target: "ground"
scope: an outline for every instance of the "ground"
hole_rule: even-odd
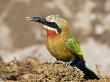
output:
[[[25,61],[19,62],[16,61],[16,59],[7,64],[4,64],[1,60],[0,67],[0,80],[1,82],[5,81],[10,82],[17,82],[15,81],[20,82],[110,82],[110,79],[108,78],[104,78],[100,80],[88,80],[88,81],[83,78],[84,74],[79,69],[75,67],[70,67],[72,66],[65,67],[62,63],[56,64],[44,64],[38,63],[40,62],[36,59],[31,57],[32,58],[26,58]]]
[[[66,81],[79,82],[83,82],[87,81],[83,78],[83,73],[78,69],[75,67],[71,67],[65,68],[63,64],[53,64],[55,65],[47,64],[41,64],[34,58],[35,59],[31,58],[25,60],[22,58],[32,55],[28,52],[31,52],[33,55],[32,48],[29,47],[35,45],[37,45],[36,46],[42,43],[44,38],[45,38],[45,33],[42,27],[42,25],[36,23],[32,23],[28,21],[25,20],[25,17],[30,16],[40,16],[45,17],[52,14],[57,15],[59,15],[64,18],[69,22],[70,26],[70,31],[74,34],[78,41],[81,45],[84,51],[85,55],[88,59],[84,59],[90,64],[90,66],[97,64],[99,61],[98,65],[102,66],[102,70],[107,72],[105,73],[110,74],[110,58],[110,37],[110,0],[68,0],[70,1],[64,0],[0,0],[0,56],[2,59],[2,56],[6,55],[6,60],[11,60],[12,56],[17,56],[15,60],[6,64],[4,64],[1,60],[0,63],[0,82],[7,81],[11,80],[11,82],[15,81],[22,82],[43,82],[47,81],[54,82]],[[37,47],[40,48],[35,50],[38,52],[36,58],[40,60],[39,56],[43,57],[47,60],[48,60],[48,56],[45,51],[45,48],[43,52],[43,47]],[[96,80],[90,80],[86,82],[110,82],[110,78],[104,78],[98,81]],[[11,52],[15,54],[1,54],[1,51]],[[25,61],[19,62],[21,61],[15,61],[22,59]],[[106,68],[109,70],[104,70]],[[5,59],[4,62],[6,62]],[[18,50],[20,49],[21,51]],[[18,53],[15,52],[17,51]]]

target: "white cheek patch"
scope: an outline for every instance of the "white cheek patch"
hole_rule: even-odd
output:
[[[44,28],[49,30],[56,31],[54,32],[58,33],[57,29],[50,27],[49,27],[45,25],[44,24]]]

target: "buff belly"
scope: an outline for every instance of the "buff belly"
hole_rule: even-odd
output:
[[[58,43],[60,42],[56,42],[48,41],[47,46],[48,49],[52,56],[53,56],[58,60],[60,60],[66,62],[70,61],[73,57],[74,58],[73,54],[69,51],[65,44],[62,42]]]

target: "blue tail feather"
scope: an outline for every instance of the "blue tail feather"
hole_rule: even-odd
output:
[[[70,65],[73,66],[73,65],[77,67],[82,71],[83,71],[84,75],[85,74],[84,78],[88,80],[89,79],[97,79],[98,81],[99,78],[95,73],[88,68],[86,67],[85,62],[86,61],[78,59],[75,59],[71,60],[71,61]]]

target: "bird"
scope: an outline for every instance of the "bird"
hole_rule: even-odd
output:
[[[72,66],[75,66],[81,70],[84,74],[84,78],[89,79],[96,79],[98,80],[99,78],[95,73],[86,66],[86,61],[85,61],[83,56],[83,52],[81,48],[79,43],[75,37],[70,31],[69,29],[70,27],[69,23],[63,18],[58,15],[51,15],[44,17],[38,16],[30,17],[26,17],[26,20],[36,22],[41,23],[47,34],[47,38],[45,44],[46,42],[46,46],[48,50],[51,54],[54,57],[58,60],[65,62],[65,66],[66,65],[70,62],[69,64]]]

